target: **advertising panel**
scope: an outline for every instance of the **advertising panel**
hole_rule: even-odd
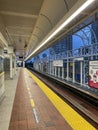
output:
[[[88,84],[90,87],[97,88],[98,90],[98,61],[89,61],[89,73]]]

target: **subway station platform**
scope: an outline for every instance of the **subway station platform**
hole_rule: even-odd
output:
[[[11,102],[12,103],[5,106],[5,107],[9,107],[13,109],[11,109],[10,108],[9,121],[9,125],[7,121],[8,130],[73,130],[71,129],[78,130],[95,130],[95,128],[88,122],[82,117],[65,102],[61,99],[41,81],[29,71],[27,69],[23,68],[21,68],[20,71],[19,76],[15,77],[15,81],[12,81],[12,83],[15,82],[14,86],[16,85],[16,81],[17,83],[17,88],[16,87],[12,88],[13,87],[7,86],[10,88],[9,91],[12,89],[14,89],[14,93],[16,89],[15,99],[13,93],[13,97],[12,97],[9,92],[9,95],[11,101],[11,97],[15,100]],[[0,121],[0,130],[7,130],[7,126],[6,128],[2,127],[1,129],[1,124],[5,122],[1,121],[3,122]],[[6,117],[7,113],[5,111],[5,119]],[[4,101],[3,100],[1,105],[2,105]],[[18,83],[17,81],[17,78],[19,78],[18,79]],[[6,99],[7,101],[7,98],[3,99],[5,100]],[[1,111],[0,109],[0,113],[2,113]]]

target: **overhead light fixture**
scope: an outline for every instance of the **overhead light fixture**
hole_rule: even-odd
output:
[[[27,60],[41,48],[48,42],[59,32],[66,26],[76,17],[85,9],[92,3],[96,0],[88,0],[79,8],[69,17],[54,31],[48,38],[41,43],[41,45],[36,48],[25,60],[26,61]]]

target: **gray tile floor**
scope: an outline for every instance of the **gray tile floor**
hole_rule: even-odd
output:
[[[14,97],[15,97],[15,93],[17,85],[18,78],[19,74],[19,68],[18,70],[15,76],[14,76],[13,80],[11,79],[5,80],[5,90],[4,99],[3,99],[1,103],[0,101],[0,130],[8,130],[10,119],[13,105]]]

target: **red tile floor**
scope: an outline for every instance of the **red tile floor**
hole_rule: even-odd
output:
[[[12,113],[9,128],[9,130],[72,130],[72,129],[69,125],[60,114],[53,105],[50,101],[42,91],[31,77],[25,71],[25,69],[21,69],[17,86],[16,93],[14,101]],[[34,109],[31,105],[30,101],[30,97],[32,97],[34,101]],[[30,89],[30,91],[27,90],[28,86]],[[36,113],[33,112],[36,111]]]

